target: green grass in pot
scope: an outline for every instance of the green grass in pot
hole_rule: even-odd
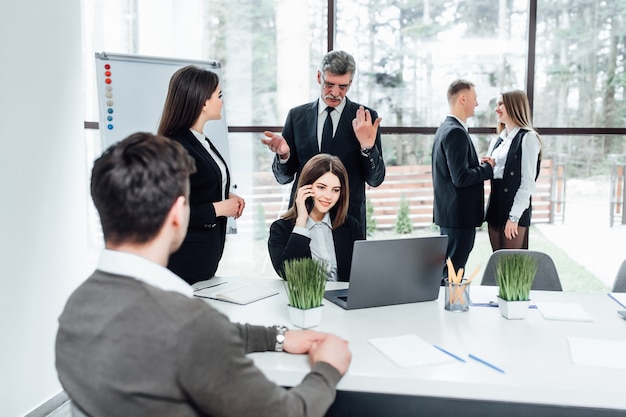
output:
[[[327,271],[324,263],[315,259],[307,258],[302,258],[285,261],[284,266],[284,272],[289,303],[293,307],[301,309],[308,309],[321,306],[327,280]]]
[[[520,254],[501,255],[496,264],[496,280],[499,287],[499,297],[504,300],[509,301],[525,301],[529,299],[529,293],[537,272],[537,260],[528,255]]]

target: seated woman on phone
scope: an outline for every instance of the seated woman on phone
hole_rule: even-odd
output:
[[[305,165],[299,177],[297,191],[293,204],[285,214],[271,225],[268,243],[269,254],[276,272],[283,278],[283,265],[286,260],[302,258],[311,258],[323,261],[328,269],[328,281],[349,281],[354,241],[365,239],[361,225],[354,217],[347,215],[349,200],[348,177],[345,167],[337,157],[326,154],[318,154],[310,159]]]

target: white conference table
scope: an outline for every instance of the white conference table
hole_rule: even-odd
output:
[[[484,404],[529,405],[545,407],[526,409],[536,415],[555,415],[555,410],[565,409],[567,415],[626,415],[626,370],[572,364],[567,337],[575,337],[626,342],[626,321],[616,312],[622,308],[606,294],[593,294],[543,291],[532,291],[531,298],[536,301],[549,301],[579,304],[593,318],[592,322],[545,320],[538,309],[530,309],[524,320],[507,320],[500,315],[498,308],[471,306],[468,312],[451,312],[444,310],[443,289],[437,301],[352,310],[346,311],[326,300],[321,324],[313,330],[335,333],[348,341],[353,357],[349,370],[339,383],[338,390],[347,392],[385,394],[402,398],[425,398],[438,401],[438,409],[445,409],[445,400],[457,400],[452,408],[468,416],[469,406],[477,401],[482,405],[477,410],[488,410]],[[286,306],[288,302],[283,281],[275,279],[216,277],[212,280],[196,283],[196,288],[224,281],[261,281],[277,288],[280,294],[244,306],[208,299],[209,304],[226,314],[233,321],[264,325],[284,324],[292,329]],[[463,358],[466,362],[454,360],[448,363],[405,368],[398,366],[369,343],[368,339],[406,335],[414,334]],[[267,377],[283,387],[298,385],[310,369],[307,356],[266,352],[249,355]],[[470,293],[482,299],[497,295],[497,288],[472,285]],[[471,353],[506,371],[501,373],[468,358]],[[347,283],[329,283],[327,289],[344,288]],[[499,414],[504,408],[495,406],[493,414]],[[579,408],[583,409],[581,414],[571,414]]]

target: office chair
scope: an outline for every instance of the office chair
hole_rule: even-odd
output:
[[[614,281],[613,286],[611,292],[626,292],[626,258],[621,264],[619,268]]]
[[[531,250],[519,249],[501,249],[492,253],[484,270],[481,285],[497,286],[496,275],[496,262],[502,256],[509,254],[522,254],[530,256],[536,259],[538,263],[536,276],[531,288],[533,290],[563,291],[556,267],[551,257],[545,253]]]

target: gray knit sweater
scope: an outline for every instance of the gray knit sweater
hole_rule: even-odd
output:
[[[327,363],[316,363],[300,385],[287,390],[268,380],[245,354],[250,352],[274,350],[276,330],[260,326],[233,324],[222,314],[203,301],[189,298],[177,293],[164,291],[128,277],[97,271],[70,296],[60,320],[56,344],[56,365],[61,383],[72,400],[90,416],[285,416],[323,416],[334,399],[336,385],[341,377],[338,371]]]

